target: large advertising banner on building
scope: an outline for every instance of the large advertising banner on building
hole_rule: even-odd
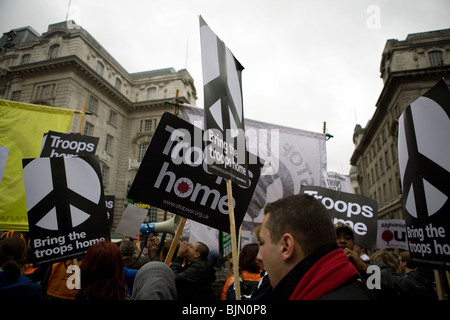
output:
[[[204,132],[186,121],[169,113],[164,113],[160,121],[142,161],[128,194],[129,199],[154,206],[225,232],[230,230],[228,197],[225,179],[208,171],[204,155],[207,151],[203,142]],[[250,182],[249,187],[233,183],[233,197],[236,225],[237,229],[241,224],[250,202],[260,175],[262,165],[260,161],[248,167]]]
[[[110,238],[99,163],[97,156],[84,156],[80,157],[63,157],[23,159],[23,171],[29,227],[30,246],[34,261],[38,265],[57,262],[82,256],[92,244]]]
[[[310,186],[302,186],[300,193],[308,194],[320,200],[330,213],[333,224],[340,222],[347,224],[353,229],[355,237],[355,243],[360,246],[370,249],[376,249],[378,209],[377,201],[364,196],[332,190],[327,188]]]
[[[323,134],[249,119],[245,119],[245,129],[247,144],[247,148],[249,152],[249,166],[259,162],[264,164],[260,177],[242,224],[241,239],[241,244],[244,245],[249,242],[255,242],[254,232],[254,228],[261,224],[264,216],[263,210],[266,204],[287,196],[300,193],[300,185],[326,186],[323,171],[326,171],[326,142]],[[198,127],[203,129],[203,109],[184,106],[183,111],[183,118]]]
[[[441,79],[437,84],[407,107],[399,118],[398,149],[400,170],[403,193],[403,203],[409,249],[412,259],[417,262],[438,269],[450,268],[450,175],[450,102],[450,94],[448,86],[445,81]]]

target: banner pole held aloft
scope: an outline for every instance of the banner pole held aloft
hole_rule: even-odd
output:
[[[185,225],[185,224],[187,220],[188,219],[183,217],[180,221],[176,233],[173,238],[172,241],[172,242],[167,255],[164,262],[165,264],[170,265],[170,263],[172,260],[172,258],[178,243]]]
[[[237,247],[236,234],[236,230],[234,212],[232,193],[232,187],[231,180],[227,178],[227,189],[229,209],[230,231],[231,237],[232,251],[233,271],[234,275],[235,293],[235,300],[241,300],[241,296],[239,276],[239,248]]]

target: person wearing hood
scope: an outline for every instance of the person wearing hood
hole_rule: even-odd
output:
[[[175,277],[173,272],[168,265],[159,261],[152,261],[142,266],[136,275],[133,286],[132,300],[176,300],[177,296],[177,292],[175,282]]]
[[[170,268],[174,271],[178,300],[213,300],[214,298],[212,287],[212,284],[215,279],[215,271],[209,263],[207,259],[209,253],[209,249],[207,245],[201,242],[190,244],[184,241],[181,245],[178,251],[177,256],[170,266]]]
[[[13,236],[4,239],[0,241],[0,299],[5,300],[43,300],[42,288],[40,284],[31,281],[28,277],[23,274],[24,267],[26,263],[27,251],[27,246],[23,238]]]

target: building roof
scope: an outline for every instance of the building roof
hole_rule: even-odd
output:
[[[27,27],[16,28],[4,33],[0,39],[0,52],[5,52],[9,49],[21,44],[34,41],[41,36],[38,32],[28,25]]]

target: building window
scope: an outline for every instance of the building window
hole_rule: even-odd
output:
[[[54,97],[56,92],[56,84],[54,83],[52,84],[50,84],[40,85],[36,87],[35,99],[49,99]]]
[[[105,143],[105,147],[104,150],[109,153],[112,153],[113,151],[113,149],[114,137],[108,134],[107,134]]]
[[[139,145],[138,150],[138,156],[137,158],[138,162],[141,162],[149,145],[149,143],[143,143]]]
[[[97,73],[102,76],[103,75],[104,65],[99,61],[97,61],[96,70]]]
[[[441,66],[444,64],[443,59],[443,55],[442,51],[432,51],[428,53],[430,64],[432,67],[437,66]]]
[[[83,133],[84,135],[93,136],[94,134],[94,125],[86,121],[84,125],[84,129]]]
[[[380,166],[380,171],[382,176],[384,173],[384,165],[383,160],[380,156],[379,162]]]
[[[110,168],[106,165],[102,163],[101,166],[101,170],[103,186],[103,187],[106,191],[108,187],[109,175]]]
[[[58,55],[59,47],[61,47],[57,44],[53,45],[52,45],[49,50],[48,58],[49,60],[52,59],[56,59]]]
[[[21,91],[13,91],[11,96],[11,100],[14,101],[20,101],[21,95]]]
[[[142,132],[150,132],[155,130],[157,125],[157,119],[156,118],[152,119],[140,120],[140,127],[139,131]]]
[[[47,99],[51,97],[51,85],[44,85],[42,88],[41,94],[40,98]]]
[[[91,113],[95,114],[97,113],[98,103],[98,99],[92,96],[89,96],[89,98],[86,111],[90,112]]]
[[[116,78],[115,84],[115,88],[119,91],[121,90],[122,85],[122,81],[118,78]]]
[[[147,89],[147,100],[152,100],[156,98],[156,94],[157,88],[155,87],[151,87]]]
[[[111,110],[109,112],[109,116],[108,121],[109,123],[115,125],[117,120],[117,113],[115,111]]]
[[[29,63],[31,55],[30,54],[26,54],[22,56],[20,64],[23,65]]]
[[[386,168],[389,168],[390,166],[389,154],[388,151],[385,151],[385,160]]]

